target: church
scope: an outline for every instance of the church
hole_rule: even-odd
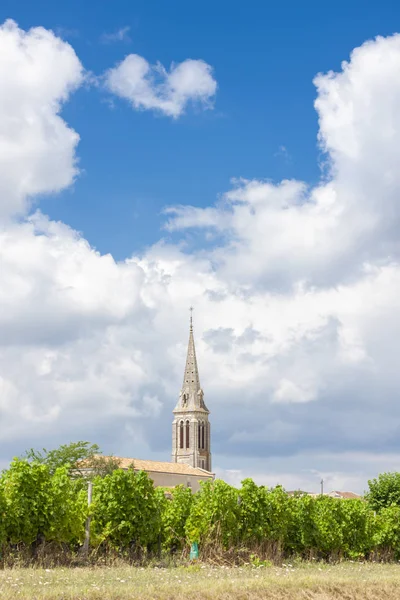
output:
[[[171,462],[164,462],[127,458],[119,458],[121,468],[126,469],[133,465],[134,470],[144,470],[153,481],[155,486],[172,487],[182,484],[191,488],[195,493],[200,487],[200,481],[213,480],[211,457],[211,434],[209,418],[209,411],[204,400],[204,393],[201,387],[195,348],[192,316],[191,315],[187,355],[182,387],[180,392],[178,401],[173,411],[172,438],[172,451]]]
[[[192,316],[191,315],[189,338],[186,363],[182,388],[180,393],[178,402],[173,412],[175,416],[172,427],[172,462],[186,464],[211,472],[211,443],[209,413],[204,401],[204,394],[200,384],[194,341]]]

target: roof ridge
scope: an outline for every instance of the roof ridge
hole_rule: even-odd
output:
[[[173,473],[185,475],[203,475],[211,477],[215,474],[199,467],[195,467],[186,463],[178,463],[167,461],[159,461],[148,459],[143,459],[117,456],[112,458],[119,460],[122,464],[122,460],[126,464],[133,464],[134,469],[137,465],[138,469],[151,471],[151,466],[157,467],[158,465],[159,469],[153,469],[158,472]],[[124,468],[123,463],[120,468]]]

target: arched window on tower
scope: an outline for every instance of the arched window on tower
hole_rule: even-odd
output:
[[[205,449],[205,425],[203,421],[202,426],[202,449]]]
[[[186,422],[186,448],[188,449],[190,446],[190,424],[188,420]]]
[[[198,448],[201,449],[201,424],[199,421],[198,426]]]
[[[183,449],[184,447],[184,423],[185,422],[181,421],[179,426],[180,444],[180,448]]]

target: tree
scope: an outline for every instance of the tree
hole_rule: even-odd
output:
[[[120,459],[113,456],[109,456],[95,455],[85,461],[85,468],[91,469],[91,474],[86,473],[86,478],[91,479],[95,477],[104,477],[112,473],[116,470],[120,468]],[[79,462],[78,465],[79,468]]]
[[[65,465],[74,476],[80,476],[84,475],[88,478],[99,476],[103,477],[106,475],[119,468],[120,464],[118,459],[114,457],[108,457],[102,456],[99,445],[84,441],[79,441],[62,445],[58,448],[49,451],[44,448],[40,451],[29,449],[23,458],[31,462],[39,464],[43,464],[47,466],[51,475],[55,473],[56,469]]]
[[[400,506],[400,473],[396,472],[384,473],[379,475],[378,478],[374,479],[368,481],[369,490],[365,497],[373,510],[378,511],[386,507],[388,507],[394,504]]]

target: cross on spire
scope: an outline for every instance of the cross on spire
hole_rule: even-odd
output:
[[[190,312],[190,331],[194,330],[193,329],[193,310],[194,310],[193,306],[190,306],[189,310]]]

